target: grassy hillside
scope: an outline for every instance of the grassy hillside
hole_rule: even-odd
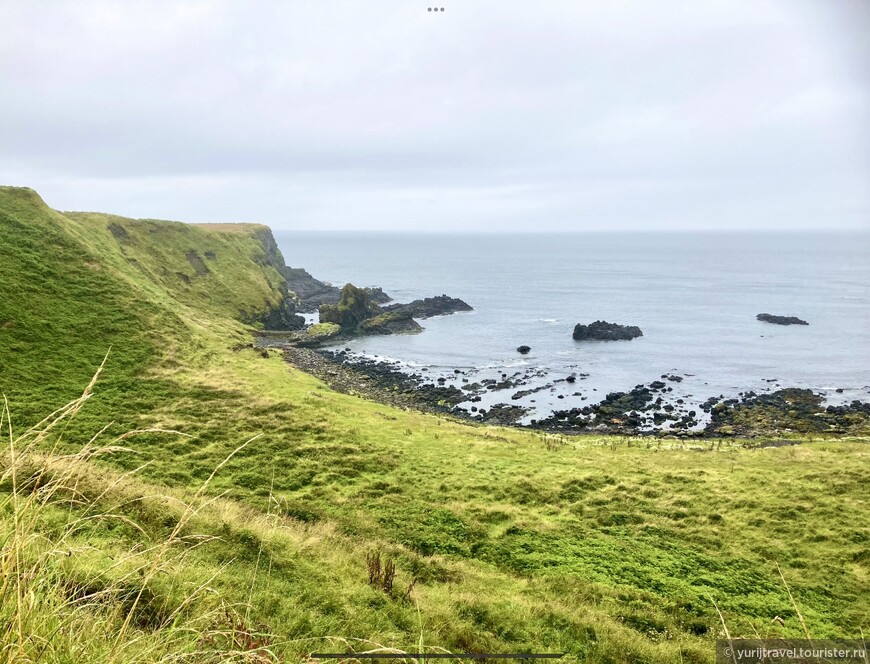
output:
[[[564,438],[469,424],[396,409],[333,392],[318,380],[290,368],[274,350],[265,357],[251,348],[244,320],[279,303],[283,284],[264,227],[236,225],[201,226],[52,211],[31,190],[1,188],[0,201],[0,388],[9,398],[0,509],[4,581],[0,591],[4,651],[11,661],[155,661],[183,656],[192,661],[301,661],[311,652],[375,650],[568,651],[568,662],[713,662],[715,637],[735,635],[858,636],[870,626],[870,545],[867,440],[807,441],[797,446],[744,448],[741,441],[684,443],[596,437]],[[27,427],[79,395],[111,346],[102,374],[85,399],[28,432]],[[396,564],[392,588],[383,589],[387,563]]]
[[[128,413],[140,413],[171,396],[164,377],[177,370],[196,365],[210,351],[204,337],[215,334],[247,341],[238,320],[252,317],[280,303],[283,279],[269,262],[260,236],[269,229],[255,225],[229,230],[86,213],[61,214],[52,210],[30,189],[2,187],[0,191],[0,300],[0,369],[4,390],[19,421],[31,423],[78,394],[111,347],[112,351],[98,398],[110,420]]]

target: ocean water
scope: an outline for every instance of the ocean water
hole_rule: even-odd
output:
[[[611,391],[626,390],[673,373],[684,378],[669,395],[695,405],[712,396],[734,396],[745,390],[767,391],[783,387],[804,387],[825,393],[830,403],[870,399],[870,234],[712,234],[434,235],[300,233],[278,232],[275,236],[289,266],[303,267],[318,278],[339,285],[380,286],[399,302],[445,293],[466,300],[476,311],[423,320],[423,334],[368,337],[341,344],[362,355],[396,360],[417,370],[426,367],[433,378],[442,376],[459,383],[453,369],[460,368],[470,380],[519,372],[537,374],[521,389],[546,388],[521,400],[510,400],[511,391],[488,395],[481,406],[498,402],[519,404],[532,409],[529,417],[542,417],[552,411],[598,401]],[[574,342],[573,325],[599,320],[640,326],[645,336],[626,342]],[[809,326],[776,326],[755,320],[759,312],[800,316]],[[553,381],[573,373],[589,375],[572,385]],[[521,343],[533,348],[525,357],[516,352]]]

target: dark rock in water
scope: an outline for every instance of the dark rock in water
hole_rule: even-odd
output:
[[[359,326],[358,330],[363,333],[370,334],[413,334],[421,332],[423,328],[413,319],[409,312],[401,311],[391,311],[376,316],[365,321]]]
[[[394,304],[381,307],[385,311],[404,311],[409,313],[412,317],[424,319],[435,316],[446,315],[461,311],[471,311],[474,309],[461,299],[455,298],[442,294],[441,296],[431,297],[417,300],[404,304]]]
[[[644,335],[638,326],[626,326],[598,320],[588,325],[577,324],[574,329],[573,334],[573,339],[580,341],[595,340],[601,341],[624,340],[630,340]]]
[[[525,354],[529,353],[531,349],[528,345],[522,345],[517,348],[517,352],[521,354]]]
[[[394,299],[384,292],[381,287],[366,287],[364,289],[369,296],[369,300],[378,304],[385,304],[390,302]]]
[[[341,290],[338,300],[333,304],[320,304],[320,322],[335,323],[341,326],[342,334],[346,336],[365,334],[411,334],[421,332],[423,328],[416,322],[415,318],[423,318],[463,310],[471,310],[471,307],[462,301],[445,295],[415,301],[408,304],[395,304],[382,307],[377,303],[391,300],[380,288],[359,288],[351,284],[346,284]]]
[[[764,322],[780,325],[808,325],[808,322],[797,317],[793,316],[786,316],[774,315],[767,313],[761,313],[756,316],[757,320]]]

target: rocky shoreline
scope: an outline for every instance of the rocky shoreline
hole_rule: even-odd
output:
[[[839,406],[825,405],[823,397],[808,390],[785,388],[769,393],[743,392],[734,398],[715,396],[694,407],[681,398],[672,398],[673,387],[684,379],[676,374],[666,374],[646,385],[638,385],[626,392],[611,392],[599,401],[554,411],[545,418],[528,419],[529,408],[509,402],[549,389],[560,383],[571,385],[588,374],[574,374],[526,389],[519,389],[545,375],[534,369],[473,381],[472,372],[456,368],[450,385],[445,377],[433,378],[426,369],[412,371],[396,362],[382,361],[350,353],[349,349],[337,350],[284,347],[285,357],[290,364],[320,378],[336,390],[395,406],[449,415],[477,423],[511,426],[564,434],[611,434],[705,438],[775,436],[794,434],[870,435],[870,404],[858,401]],[[567,399],[588,399],[577,391]],[[484,407],[479,405],[485,396],[494,404]],[[507,395],[502,401],[496,397],[501,391]]]
[[[510,375],[456,368],[453,372],[436,376],[425,368],[416,371],[395,361],[383,361],[328,346],[371,335],[421,333],[420,319],[473,310],[465,301],[444,295],[395,304],[381,288],[360,288],[348,283],[341,289],[313,277],[303,269],[286,267],[273,241],[264,243],[268,261],[278,267],[286,280],[284,303],[259,321],[268,329],[260,333],[254,346],[282,348],[288,361],[300,369],[317,376],[337,390],[396,406],[446,414],[478,423],[518,426],[544,431],[571,434],[668,435],[684,437],[772,436],[802,433],[870,435],[870,404],[855,400],[848,404],[824,405],[824,395],[807,390],[772,385],[760,394],[753,391],[739,392],[736,397],[712,396],[703,402],[684,388],[673,390],[686,377],[673,372],[627,390],[595,394],[597,387],[577,388],[590,375],[576,371],[552,378],[546,370],[527,367]],[[644,336],[640,327],[597,320],[588,324],[575,324],[572,336],[575,342],[629,341]],[[758,321],[779,325],[808,325],[801,318],[763,313],[756,316]],[[296,312],[319,313],[319,322],[304,327],[305,320]],[[516,348],[519,355],[528,355],[532,349],[524,344]]]

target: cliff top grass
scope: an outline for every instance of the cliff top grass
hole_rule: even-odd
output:
[[[261,227],[225,233],[181,224],[52,211],[30,190],[1,188],[0,204],[0,390],[8,396],[0,500],[4,582],[0,592],[4,653],[46,661],[162,661],[184,654],[190,661],[302,661],[312,652],[376,649],[568,652],[568,662],[713,662],[713,639],[724,635],[723,620],[732,636],[858,636],[870,626],[870,529],[867,522],[869,472],[867,440],[801,440],[799,445],[745,448],[742,441],[657,441],[610,437],[569,438],[470,424],[382,405],[330,390],[319,380],[290,368],[277,351],[255,352],[239,315],[279,296],[280,277]],[[48,432],[25,428],[82,393],[111,346],[99,379]],[[387,562],[395,563],[395,576],[385,591]],[[209,272],[186,258],[193,250]]]
[[[253,230],[269,230],[267,225],[248,223],[233,223],[208,222],[204,223],[196,223],[191,225],[207,231],[224,232],[230,232],[249,233]]]

